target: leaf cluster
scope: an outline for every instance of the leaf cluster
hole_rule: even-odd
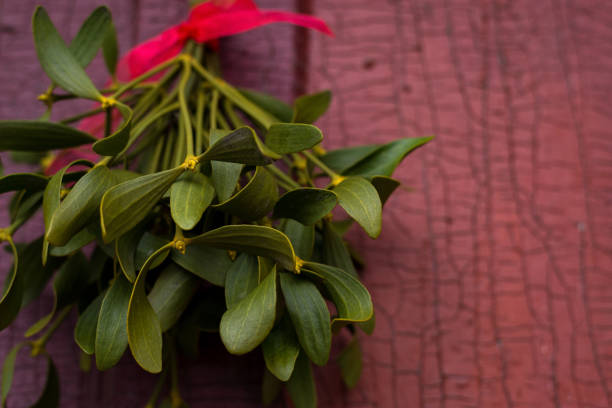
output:
[[[374,326],[374,310],[370,295],[360,280],[354,261],[360,259],[342,238],[354,221],[373,239],[380,235],[383,205],[400,184],[390,176],[405,156],[431,138],[406,138],[383,144],[353,147],[326,152],[320,145],[324,135],[313,123],[327,110],[332,96],[327,91],[299,97],[292,106],[255,90],[237,89],[221,79],[215,53],[204,45],[188,44],[181,54],[128,83],[120,82],[114,77],[118,51],[110,13],[104,6],[93,11],[71,43],[65,43],[42,7],[33,14],[34,40],[40,63],[51,82],[40,98],[48,110],[39,120],[0,120],[0,150],[37,155],[88,145],[98,156],[97,161],[77,160],[50,175],[38,172],[0,177],[0,193],[12,193],[10,225],[0,231],[0,239],[7,242],[15,260],[0,301],[0,330],[10,325],[23,307],[38,297],[50,281],[55,296],[51,310],[25,332],[26,340],[15,347],[5,359],[2,375],[2,403],[5,407],[17,353],[28,345],[32,355],[48,358],[48,379],[40,400],[47,406],[58,406],[60,380],[45,345],[68,314],[76,308],[78,315],[73,338],[83,354],[83,367],[87,370],[92,360],[100,371],[114,366],[128,350],[143,370],[161,375],[148,406],[156,406],[168,374],[172,378],[169,396],[160,406],[186,406],[177,388],[177,352],[196,357],[200,336],[218,336],[230,354],[262,353],[264,358],[263,399],[269,404],[284,384],[296,407],[316,407],[316,391],[310,366],[328,364],[333,335],[347,329],[353,339],[337,360],[347,385],[355,386],[361,371],[360,331],[370,334]],[[83,70],[101,49],[114,83],[105,89],[98,89]],[[44,214],[45,232],[31,243],[15,244],[11,236],[39,210]],[[94,101],[93,108],[55,123],[48,119],[55,104],[77,98]],[[105,132],[97,136],[70,126],[82,119],[101,114]]]

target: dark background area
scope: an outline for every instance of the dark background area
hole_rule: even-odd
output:
[[[382,236],[376,242],[354,229],[350,241],[363,251],[368,266],[363,276],[372,293],[377,313],[377,328],[373,337],[363,337],[365,360],[363,377],[355,390],[343,390],[336,365],[317,370],[320,407],[467,407],[612,407],[612,237],[610,207],[612,196],[612,108],[608,99],[612,86],[612,2],[583,0],[507,1],[433,0],[259,0],[260,7],[311,12],[327,20],[337,37],[329,38],[279,23],[221,41],[224,72],[230,81],[272,93],[289,102],[297,92],[330,88],[334,93],[332,108],[319,124],[326,136],[326,147],[383,142],[399,137],[437,135],[434,141],[408,158],[395,175],[412,189],[400,191],[386,203]],[[43,112],[35,97],[49,84],[37,63],[30,33],[30,17],[38,1],[0,0],[0,118],[33,118]],[[59,367],[62,384],[62,407],[132,407],[144,404],[154,380],[127,358],[109,372],[84,374],[78,370],[78,350],[67,324],[51,342],[50,350]],[[260,358],[256,353],[242,358],[227,356],[212,337],[198,362],[181,369],[182,390],[192,407],[259,407]],[[175,0],[110,1],[123,51],[182,19],[187,13],[187,2]],[[74,35],[84,17],[100,2],[88,0],[43,1],[64,36]],[[21,357],[11,403],[16,408],[34,401],[44,381],[44,365]],[[51,293],[21,314],[16,324],[0,334],[0,356],[4,356],[29,325],[50,309]],[[27,224],[16,240],[37,236],[43,231],[40,222]],[[102,64],[89,70],[99,85],[106,80]],[[0,256],[3,277],[10,266],[10,256]],[[6,200],[1,200],[2,219],[6,221]]]

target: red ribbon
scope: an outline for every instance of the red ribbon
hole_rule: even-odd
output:
[[[240,33],[268,24],[276,22],[285,22],[317,30],[328,35],[334,35],[324,21],[316,17],[302,14],[280,11],[269,10],[265,11],[258,9],[253,0],[213,0],[200,4],[192,9],[187,20],[166,30],[157,36],[137,46],[121,59],[118,66],[118,75],[120,79],[127,80],[137,77],[154,67],[177,55],[189,39],[202,43],[223,37]]]
[[[180,53],[186,42],[190,39],[200,43],[211,41],[227,36],[244,32],[264,25],[276,22],[285,22],[317,30],[328,35],[334,35],[324,21],[316,17],[302,14],[280,11],[258,9],[253,0],[210,0],[195,7],[191,10],[187,20],[164,31],[157,36],[138,45],[132,49],[118,62],[117,75],[120,80],[127,81],[140,75]],[[83,159],[94,161],[99,157],[92,150],[90,145],[77,148],[64,150],[57,155],[49,167],[45,170],[45,174],[52,174],[74,160]],[[80,129],[91,134],[96,137],[102,138],[104,130],[104,114],[99,114],[83,120],[79,124]]]

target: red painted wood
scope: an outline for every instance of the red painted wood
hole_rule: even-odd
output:
[[[335,98],[330,112],[320,124],[333,146],[387,141],[397,137],[436,134],[436,140],[410,157],[396,176],[415,191],[403,191],[387,202],[382,237],[374,242],[358,231],[352,239],[365,254],[369,266],[365,275],[377,307],[378,325],[375,335],[365,341],[366,356],[365,374],[356,391],[340,398],[325,396],[323,406],[372,407],[612,407],[612,272],[610,216],[612,116],[608,95],[612,89],[611,61],[607,48],[612,36],[610,3],[598,1],[502,1],[416,0],[375,2],[362,0],[315,0],[315,13],[330,22],[337,36],[334,40],[313,36],[310,89],[332,88]]]
[[[436,134],[436,140],[407,159],[396,176],[414,191],[401,191],[387,203],[382,237],[374,242],[355,229],[350,241],[364,251],[368,266],[364,276],[373,294],[379,322],[375,335],[363,339],[366,358],[363,377],[355,391],[343,390],[335,365],[318,371],[321,407],[611,407],[612,351],[611,343],[612,281],[609,203],[611,143],[608,95],[612,89],[612,61],[608,56],[612,10],[607,2],[591,0],[538,1],[397,0],[381,2],[358,0],[315,0],[297,2],[327,20],[337,34],[334,40],[312,34],[309,49],[294,50],[293,29],[279,25],[236,37],[224,43],[226,72],[235,79],[286,98],[303,82],[292,80],[306,75],[310,91],[330,87],[336,96],[328,116],[319,123],[327,136],[327,147],[387,141],[397,137]],[[39,110],[32,98],[45,87],[31,79],[41,77],[26,29],[34,2],[0,2],[0,117],[33,117]],[[51,350],[59,362],[64,391],[62,407],[138,406],[147,396],[152,381],[127,359],[107,374],[81,374],[76,367],[78,354],[65,327]],[[186,396],[193,407],[258,407],[259,357],[249,357],[246,371],[238,358],[228,357],[213,339],[200,360],[182,371]],[[109,2],[122,24],[124,47],[153,34],[183,16],[183,2],[138,1],[124,2]],[[24,406],[41,387],[43,367],[23,358],[13,406]],[[73,33],[93,2],[55,0],[51,9],[53,19],[64,19],[63,30]],[[21,315],[16,328],[0,333],[1,356],[29,324],[48,310],[50,297]],[[9,267],[7,257],[0,256],[3,271]],[[270,0],[258,2],[263,6],[276,4]]]

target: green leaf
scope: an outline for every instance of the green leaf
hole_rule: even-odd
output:
[[[278,198],[278,189],[275,178],[263,167],[257,167],[254,175],[247,185],[226,201],[212,206],[214,208],[238,217],[244,221],[255,221],[267,215],[273,208],[275,203]]]
[[[316,365],[325,365],[329,358],[331,343],[330,314],[324,299],[314,284],[307,279],[287,273],[280,273],[280,279],[281,287],[291,319],[301,345],[307,355]]]
[[[317,396],[316,387],[313,376],[311,365],[306,355],[302,352],[298,356],[293,373],[287,384],[287,388],[292,401],[295,408],[317,408]]]
[[[238,90],[246,97],[260,107],[277,118],[282,122],[291,122],[293,115],[293,108],[284,102],[270,95],[249,89],[239,88]]]
[[[299,123],[313,123],[328,110],[331,100],[331,92],[327,90],[320,92],[301,96],[294,101],[294,113],[292,122]]]
[[[359,277],[358,276],[349,252],[345,243],[340,235],[330,223],[325,222],[323,228],[323,259],[324,263],[341,269],[355,277]]]
[[[127,330],[127,313],[131,292],[132,286],[123,275],[118,274],[107,291],[103,299],[100,309],[95,338],[95,351],[96,365],[99,370],[106,370],[118,363],[125,351],[128,345]]]
[[[347,322],[364,322],[370,320],[373,314],[373,307],[370,295],[366,288],[360,283],[358,279],[341,269],[322,264],[311,262],[306,262],[302,267],[303,272],[320,279],[330,294],[338,312],[338,317],[333,319],[332,325],[341,325]]]
[[[210,231],[195,237],[185,239],[186,244],[197,244],[222,249],[227,249],[270,258],[275,260],[286,269],[291,271],[295,271],[297,267],[295,253],[288,237],[281,232],[271,227],[252,225],[228,225]]]
[[[102,46],[103,56],[105,64],[110,74],[114,77],[116,73],[116,69],[118,61],[119,49],[119,45],[118,45],[116,29],[114,25],[111,21],[108,27],[105,35],[103,39]]]
[[[57,370],[50,356],[47,356],[47,372],[46,381],[42,393],[38,399],[30,408],[52,408],[59,407],[60,397],[60,388]]]
[[[28,282],[23,286],[22,299],[22,308],[26,306],[33,300],[38,298],[54,272],[64,260],[63,258],[50,257],[43,267],[40,254],[42,249],[43,241],[42,236],[25,246],[18,246],[19,261],[18,272],[19,277],[22,282]]]
[[[341,353],[338,357],[338,362],[340,367],[342,378],[348,388],[352,388],[356,386],[362,371],[362,353],[360,343],[358,338],[354,337],[352,341],[348,345]]]
[[[372,316],[368,321],[362,322],[357,323],[357,326],[368,335],[372,335],[374,331],[376,324],[376,315],[374,312]]]
[[[82,160],[78,160],[69,164],[56,172],[49,181],[44,191],[43,198],[43,212],[45,228],[46,233],[44,239],[42,250],[42,263],[46,265],[49,243],[47,236],[46,236],[49,230],[52,218],[58,208],[59,208],[61,200],[62,183],[64,180],[64,176],[66,172],[71,166],[90,163]]]
[[[12,321],[16,318],[22,305],[22,301],[24,281],[19,274],[18,258],[19,259],[18,251],[12,240],[8,240],[13,254],[13,266],[6,279],[4,286],[4,290],[0,299],[0,330],[2,330],[9,326]]]
[[[144,228],[137,226],[118,238],[115,242],[115,252],[117,260],[125,276],[129,282],[133,283],[136,278],[136,273],[135,256],[138,245],[144,233]]]
[[[306,225],[314,224],[330,212],[336,206],[338,199],[335,193],[329,190],[314,188],[299,188],[285,193],[277,202],[274,208],[273,216],[276,218],[288,218],[296,220]]]
[[[206,209],[212,201],[215,195],[215,191],[211,180],[203,174],[199,172],[188,171],[182,174],[172,186],[170,192],[170,207],[172,217],[176,224],[184,230],[192,230],[201,218]]]
[[[115,184],[115,180],[107,167],[103,166],[99,166],[92,169],[76,183],[56,210],[52,215],[46,235],[47,240],[52,244],[58,246],[63,246],[79,231],[87,224],[96,213],[102,197],[106,191],[108,189]]]
[[[122,122],[116,130],[111,134],[102,139],[100,139],[92,145],[92,149],[97,153],[103,156],[114,156],[121,152],[126,146],[129,140],[133,115],[131,108],[119,102],[115,102],[114,106],[118,109],[122,116]]]
[[[280,158],[280,156],[268,148],[261,142],[252,128],[248,127],[241,127],[222,138],[214,144],[209,147],[200,157],[200,161],[213,160],[251,165],[264,165],[269,164],[273,161]]]
[[[227,271],[225,286],[225,300],[227,308],[230,309],[235,306],[253,290],[258,286],[259,267],[257,257],[243,253],[240,254]]]
[[[185,170],[181,167],[172,169],[135,178],[112,187],[104,194],[100,207],[101,223],[104,242],[108,243],[121,236],[142,221],[172,184]]]
[[[73,236],[65,245],[58,247],[54,247],[50,249],[50,254],[57,257],[67,256],[82,248],[96,239],[96,237],[88,228],[84,228]]]
[[[313,125],[297,123],[278,123],[271,126],[266,134],[265,143],[270,149],[279,154],[297,153],[310,148],[318,144],[323,140],[323,136],[320,130]]]
[[[42,203],[43,192],[38,191],[36,192],[28,192],[24,190],[20,196],[21,198],[15,207],[10,209],[15,212],[11,214],[11,220],[10,229],[14,233],[38,211]]]
[[[12,191],[26,190],[31,191],[37,191],[44,190],[48,182],[48,178],[39,174],[33,173],[15,173],[0,178],[0,194]]]
[[[374,186],[378,193],[383,206],[391,195],[401,184],[399,181],[389,177],[383,176],[374,176],[371,180],[372,185]]]
[[[229,352],[233,354],[244,354],[254,349],[264,340],[274,325],[276,310],[276,272],[274,269],[258,287],[253,290],[243,299],[223,314],[220,326],[220,333],[222,341]]]
[[[34,14],[32,23],[33,27],[34,41],[40,64],[51,80],[56,83],[68,92],[81,97],[95,100],[99,100],[102,96],[96,88],[72,53],[68,48],[51,21],[45,9],[39,6],[36,10]]]
[[[382,145],[378,144],[374,144],[372,145],[367,145],[355,146],[333,150],[328,152],[320,158],[323,162],[325,164],[333,170],[341,174],[382,147]]]
[[[264,406],[268,406],[277,399],[280,392],[282,388],[282,382],[275,377],[267,368],[264,368],[264,372],[262,382],[262,403]]]
[[[98,324],[98,318],[101,308],[102,302],[105,296],[105,291],[95,298],[78,318],[74,331],[74,339],[83,352],[89,355],[93,354],[95,349],[96,336],[96,332]]]
[[[10,120],[2,120],[0,123],[0,151],[12,150],[23,151],[44,151],[58,149],[62,149],[79,146],[95,142],[97,139],[90,135],[81,131],[65,125],[44,121]]]
[[[102,44],[103,39],[111,24],[111,14],[107,7],[102,6],[95,9],[85,21],[72,41],[68,48],[79,65],[84,68],[89,65],[96,55]]]
[[[174,263],[171,263],[163,269],[148,296],[148,299],[159,319],[162,331],[166,331],[176,323],[187,307],[198,287],[197,282],[197,278]]]
[[[232,163],[213,160],[210,162],[212,171],[210,176],[219,200],[221,202],[228,200],[235,190],[239,180],[242,169],[244,165],[237,163]],[[210,134],[210,143],[214,144],[219,140],[232,132],[228,130],[215,129]]]
[[[127,325],[128,337],[128,343],[133,356],[138,364],[145,370],[152,373],[157,373],[161,372],[162,366],[162,329],[159,317],[149,301],[145,292],[146,284],[146,277],[149,270],[156,258],[165,252],[171,247],[172,242],[159,249],[149,257],[141,269],[133,287],[128,309]]]
[[[315,230],[314,225],[307,226],[288,218],[285,223],[282,230],[289,238],[293,246],[298,257],[304,260],[310,260],[313,254],[315,238]]]
[[[172,260],[183,268],[201,278],[206,280],[214,285],[224,287],[226,278],[226,272],[232,264],[231,260],[227,253],[227,251],[213,248],[195,245],[187,246],[185,255],[175,250],[172,251]]]
[[[390,177],[395,169],[400,163],[404,157],[417,148],[422,146],[434,138],[432,137],[423,137],[421,138],[406,138],[397,140],[381,146],[374,152],[345,171],[344,174],[349,175],[358,175],[366,177],[380,175]]]
[[[340,204],[352,218],[360,224],[371,238],[377,238],[381,231],[382,219],[382,205],[378,194],[376,190],[369,181],[360,177],[348,177],[335,187],[333,191],[336,193]]]
[[[9,352],[5,358],[2,368],[1,393],[1,404],[2,408],[7,408],[6,402],[12,385],[16,359],[19,352],[26,344],[24,341],[15,345]]]
[[[88,285],[88,274],[86,273],[89,269],[88,261],[82,252],[77,252],[68,259],[57,272],[53,281],[53,286],[54,300],[51,312],[32,325],[25,333],[25,337],[30,337],[44,329],[54,316],[57,310],[60,310],[76,302],[82,291]]]
[[[168,239],[154,235],[147,231],[142,235],[137,247],[135,255],[135,266],[137,270],[142,268],[148,258],[160,248],[169,243]],[[150,269],[153,269],[160,265],[166,258],[170,251],[164,251],[156,257],[150,265]]]
[[[258,283],[261,283],[267,276],[275,266],[275,262],[268,258],[259,256],[257,257],[258,269]]]
[[[289,317],[286,314],[273,329],[262,344],[262,349],[265,362],[269,371],[282,381],[288,381],[294,369],[296,360],[300,351],[300,347]]]

